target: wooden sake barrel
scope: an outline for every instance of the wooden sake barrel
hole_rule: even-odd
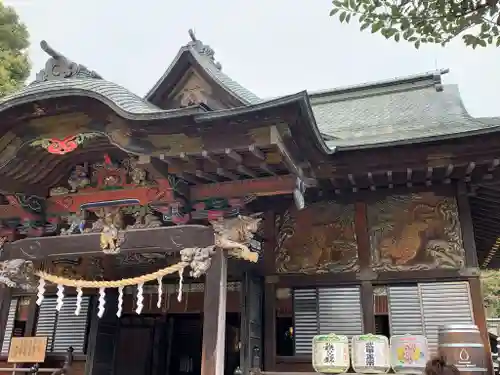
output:
[[[347,372],[350,366],[349,341],[347,336],[331,334],[314,336],[312,344],[312,365],[316,372],[327,374],[334,374]]]
[[[403,335],[393,335],[390,339],[391,366],[395,373],[406,374],[422,374],[429,359],[428,342],[426,337],[422,335],[414,335],[407,334]]]
[[[439,346],[439,355],[445,357],[447,362],[456,366],[463,375],[481,375],[487,373],[487,362],[490,358],[484,347],[480,332],[476,325],[467,325],[458,324],[454,325],[447,325],[440,327],[438,332]]]

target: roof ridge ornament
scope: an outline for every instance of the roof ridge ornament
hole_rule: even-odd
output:
[[[102,79],[102,77],[94,71],[92,71],[83,65],[73,62],[57,51],[50,47],[46,41],[42,40],[40,44],[42,50],[47,53],[50,57],[47,61],[44,69],[42,69],[36,76],[36,80],[31,84],[54,80],[59,80],[71,78],[87,78]]]
[[[216,61],[214,56],[215,52],[210,46],[205,44],[200,40],[196,38],[195,34],[193,29],[189,29],[188,32],[191,39],[191,42],[188,43],[188,47],[190,47],[196,51],[199,54],[208,58],[213,65],[219,70],[221,70],[222,66],[220,62]]]
[[[436,70],[433,74],[432,78],[434,86],[437,92],[441,92],[444,90],[442,82],[442,75],[447,73],[447,71],[443,70]]]

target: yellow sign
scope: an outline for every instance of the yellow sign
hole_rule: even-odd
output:
[[[46,353],[47,342],[48,338],[46,337],[14,337],[11,339],[11,343],[8,355],[8,363],[40,363],[44,362]]]

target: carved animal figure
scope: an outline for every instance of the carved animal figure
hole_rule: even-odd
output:
[[[127,229],[131,229],[152,228],[160,227],[162,226],[162,222],[161,221],[157,216],[152,213],[145,213],[140,211],[134,214],[135,220],[134,224],[127,227]]]
[[[438,227],[442,227],[442,216],[439,210],[440,206],[433,206],[425,204],[418,204],[411,208],[408,218],[396,232],[382,239],[379,244],[379,249],[382,259],[390,259],[394,265],[404,265],[416,258],[420,251],[425,248],[430,238],[425,238],[432,232],[440,232]]]
[[[31,290],[34,288],[35,282],[33,275],[34,268],[32,261],[27,261],[23,259],[13,259],[1,262],[0,263],[0,283],[5,285],[11,288],[20,288],[26,290]]]
[[[119,247],[124,239],[123,234],[118,233],[123,227],[123,220],[121,212],[119,208],[104,208],[98,215],[100,218],[102,225],[102,229],[100,239],[100,246],[104,253],[109,254],[115,254],[119,252]]]
[[[197,278],[206,273],[210,267],[211,263],[211,258],[214,252],[214,246],[203,248],[186,248],[181,251],[181,260],[184,262],[188,262],[191,269],[190,276]]]
[[[68,184],[69,184],[71,188],[71,192],[75,192],[79,189],[83,188],[89,185],[90,185],[90,180],[85,169],[85,167],[80,165],[75,167],[68,180]]]
[[[61,229],[60,234],[61,235],[70,235],[76,232],[78,229],[79,233],[84,233],[85,220],[83,211],[79,213],[70,214],[67,218],[67,221],[69,225],[70,226],[66,229]]]
[[[402,230],[398,238],[394,238],[391,236],[384,238],[380,241],[379,247],[382,258],[388,258],[393,260],[394,264],[399,265],[405,264],[415,258],[422,245],[422,240],[421,233],[428,228],[428,224],[424,222],[413,222],[406,225]]]
[[[141,185],[145,183],[146,181],[146,171],[138,166],[137,160],[133,159],[130,162],[130,167],[129,174],[131,179],[133,183],[137,185]]]
[[[240,258],[253,262],[257,262],[258,258],[258,253],[250,250],[248,246],[251,240],[258,229],[262,218],[256,218],[259,214],[255,214],[250,216],[243,216],[239,215],[237,218],[225,219],[221,218],[215,221],[210,222],[214,229],[215,233],[215,245],[224,250],[228,250],[228,254]]]

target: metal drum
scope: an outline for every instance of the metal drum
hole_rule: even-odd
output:
[[[439,345],[438,351],[440,355],[446,359],[447,363],[455,365],[463,375],[478,375],[487,374],[487,364],[490,359],[490,357],[486,351],[477,325],[465,325],[457,324],[455,325],[449,325],[441,326],[438,331]]]

